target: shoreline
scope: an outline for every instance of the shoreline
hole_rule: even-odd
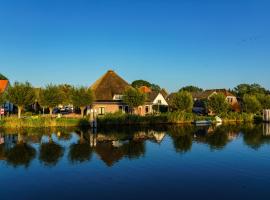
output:
[[[98,127],[103,126],[130,126],[139,125],[143,126],[152,125],[193,125],[194,121],[201,120],[210,120],[213,122],[210,125],[216,124],[214,117],[204,116],[196,116],[189,113],[174,113],[170,114],[153,116],[146,116],[126,115],[112,114],[106,115],[102,117],[98,117],[97,120]],[[72,127],[76,128],[85,127],[89,128],[90,126],[89,118],[67,117],[56,118],[36,116],[18,119],[18,118],[14,116],[11,117],[6,117],[0,120],[0,128],[37,128],[66,127]],[[244,118],[240,118],[240,113],[238,117],[230,118],[224,118],[222,124],[233,124],[252,123],[256,123],[254,117]]]

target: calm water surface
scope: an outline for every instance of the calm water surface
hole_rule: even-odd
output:
[[[50,130],[40,129],[13,131],[0,131],[0,199],[106,199],[269,199],[270,193],[270,126],[266,125],[241,125],[210,127],[179,126],[159,127],[130,127],[99,129],[95,134],[88,130],[74,130],[60,129]]]

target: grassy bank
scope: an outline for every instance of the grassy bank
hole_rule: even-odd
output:
[[[171,112],[169,113],[164,113],[160,115],[155,115],[141,116],[133,115],[118,113],[111,114],[107,114],[98,118],[98,124],[101,125],[121,125],[144,124],[189,124],[197,120],[210,120],[215,121],[215,118],[212,116],[199,116],[192,113],[178,112]],[[254,120],[254,115],[245,113],[229,113],[227,114],[221,115],[221,117],[225,123],[236,122],[240,123],[241,122],[253,122]]]
[[[5,117],[4,119],[0,120],[0,126],[3,127],[21,128],[38,127],[74,127],[85,126],[89,125],[89,123],[87,119],[73,118],[61,118],[41,117],[30,117],[18,119],[17,117]]]
[[[142,125],[161,124],[189,124],[196,120],[210,120],[215,121],[215,118],[210,116],[199,116],[192,113],[178,112],[172,112],[168,113],[164,113],[160,115],[154,115],[142,116],[134,115],[119,113],[107,114],[103,116],[98,117],[98,126],[107,125],[134,125],[138,124]],[[64,117],[60,118],[56,118],[36,116],[28,117],[19,119],[15,117],[6,117],[0,121],[0,127],[24,128],[35,127],[82,127],[89,126],[89,122],[87,118],[78,118],[72,117],[66,118]],[[261,119],[253,117],[255,115],[244,113],[229,113],[220,116],[225,123],[229,123],[236,122],[236,123],[247,122],[259,121]]]

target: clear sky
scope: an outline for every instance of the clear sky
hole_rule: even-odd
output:
[[[87,86],[91,84],[109,69],[113,69],[130,83],[136,79],[145,79],[173,91],[183,86],[191,84],[206,88],[231,88],[242,82],[250,83],[257,82],[270,89],[270,0],[264,0],[176,0],[84,0],[46,0],[0,0],[0,72],[9,77],[10,81],[29,81],[35,86],[43,86],[49,83],[67,83]]]

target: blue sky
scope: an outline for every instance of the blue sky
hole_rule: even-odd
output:
[[[242,82],[250,83],[257,82],[270,89],[270,1],[266,0],[218,0],[188,0],[184,1],[164,0],[113,0],[109,1],[57,0],[38,1],[34,0],[0,0],[0,72],[9,77],[11,81],[29,81],[35,86],[43,86],[49,83],[67,83],[86,86],[90,85],[109,69],[113,69],[124,78],[130,82],[136,79],[144,79],[158,84],[170,91],[176,90],[183,86],[192,84],[205,88],[231,88]]]

